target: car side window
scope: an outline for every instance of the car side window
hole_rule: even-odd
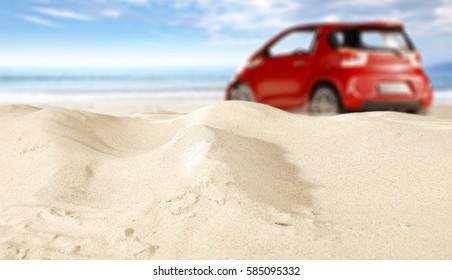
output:
[[[283,37],[271,46],[268,50],[270,56],[285,56],[294,54],[299,53],[308,53],[312,51],[313,46],[316,33],[314,30],[303,30],[301,31],[295,31],[288,34]]]

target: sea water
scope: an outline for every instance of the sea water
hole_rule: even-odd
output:
[[[126,92],[135,91],[146,92],[150,94],[153,92],[170,92],[186,90],[192,91],[197,90],[224,90],[227,83],[234,73],[234,69],[224,68],[48,68],[0,68],[0,91],[40,91],[68,93],[79,92],[79,93],[96,91],[97,92]]]

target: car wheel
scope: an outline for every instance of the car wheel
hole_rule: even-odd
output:
[[[254,102],[255,100],[254,96],[251,90],[246,84],[242,83],[232,88],[230,95],[230,100],[235,100],[250,101]]]
[[[318,86],[315,90],[310,101],[309,108],[309,112],[314,115],[332,115],[339,114],[344,112],[341,102],[335,90],[328,86]]]

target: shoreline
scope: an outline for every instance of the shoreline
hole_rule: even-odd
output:
[[[167,93],[166,92],[156,91],[150,93],[146,91],[141,92],[131,91],[126,93],[112,92],[85,91],[81,92],[76,91],[69,94],[42,92],[0,92],[0,106],[4,106],[14,104],[22,104],[41,108],[56,107],[62,107],[75,110],[80,110],[118,116],[124,116],[147,113],[158,112],[189,113],[206,106],[214,104],[223,101],[224,96],[224,92],[216,90],[210,91],[185,91]],[[426,116],[442,118],[452,118],[452,98],[440,98],[436,97],[433,105]],[[288,112],[307,114],[305,109],[290,111]]]

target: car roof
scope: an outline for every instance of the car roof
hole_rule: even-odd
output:
[[[371,21],[369,22],[347,22],[321,23],[317,23],[298,25],[288,28],[275,35],[265,44],[252,55],[254,56],[259,55],[262,51],[272,44],[282,36],[296,30],[305,29],[321,29],[327,32],[338,29],[359,28],[373,28],[378,29],[383,28],[403,29],[403,24],[399,22],[391,21]]]
[[[346,22],[342,23],[338,22],[330,23],[317,23],[300,25],[294,26],[288,29],[289,30],[297,29],[322,28],[330,29],[347,28],[392,28],[401,29],[403,28],[403,24],[399,22],[387,21],[375,21],[371,22]]]

